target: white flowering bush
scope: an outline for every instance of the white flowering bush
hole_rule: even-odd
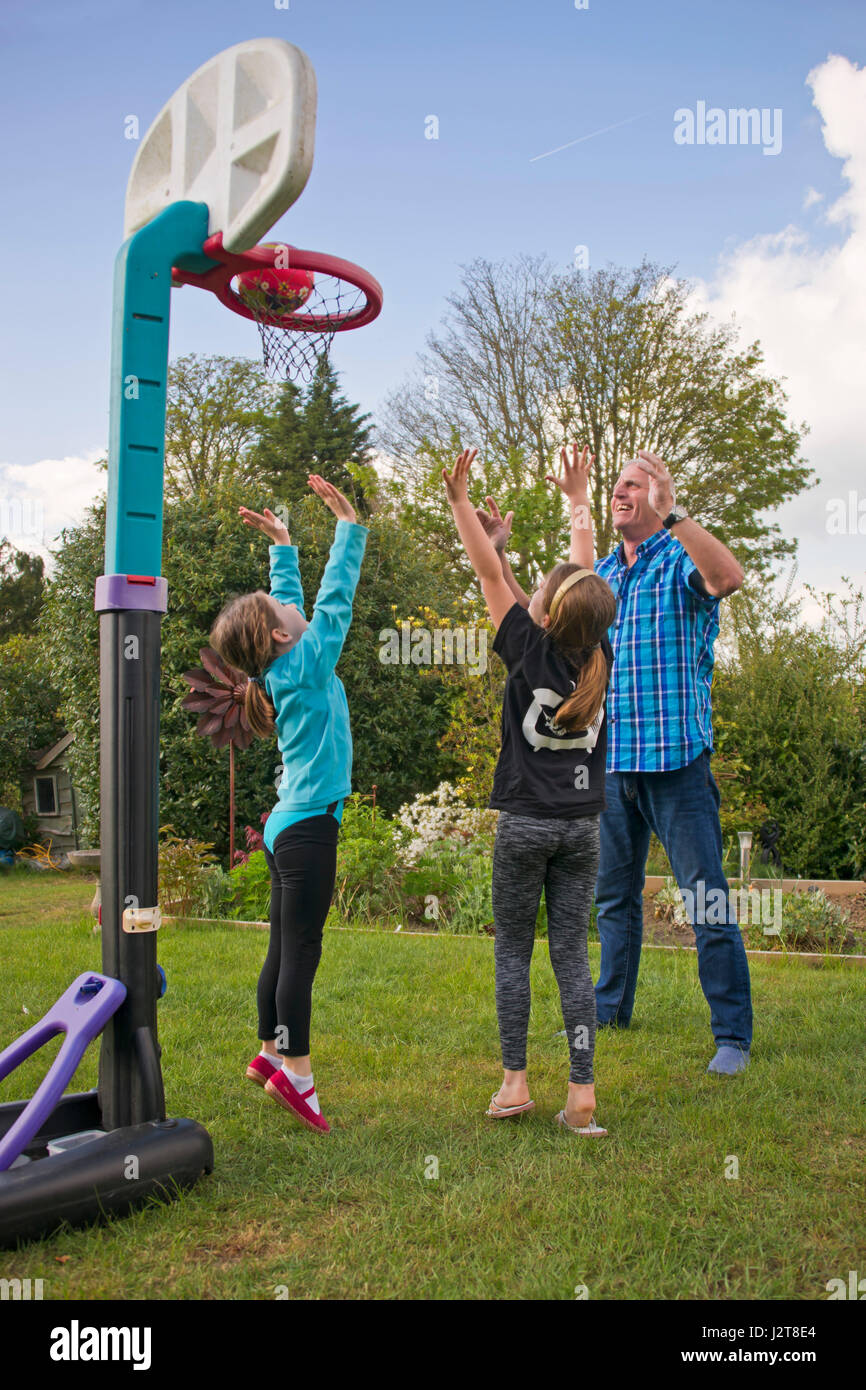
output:
[[[412,837],[403,851],[404,862],[410,866],[416,865],[421,858],[442,842],[455,841],[467,846],[481,839],[491,844],[499,814],[494,810],[466,806],[452,782],[443,782],[432,792],[418,795],[413,801],[400,807],[397,818]]]

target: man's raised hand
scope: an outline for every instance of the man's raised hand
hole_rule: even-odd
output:
[[[650,505],[659,517],[663,520],[669,515],[675,504],[675,491],[674,484],[666,465],[662,459],[647,450],[639,450],[635,462],[650,475],[648,499]]]

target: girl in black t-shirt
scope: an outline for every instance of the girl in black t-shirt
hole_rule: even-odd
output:
[[[556,481],[572,502],[571,562],[555,566],[531,599],[523,594],[489,537],[500,515],[475,512],[468,498],[466,478],[477,451],[466,449],[443,477],[457,528],[481,586],[497,633],[494,646],[508,669],[502,714],[502,745],[489,805],[500,810],[493,861],[496,999],[505,1078],[486,1113],[493,1119],[518,1115],[534,1107],[526,1084],[526,1048],[530,1003],[530,964],[541,892],[545,892],[550,956],[559,989],[570,1054],[568,1099],[556,1122],[582,1135],[606,1134],[596,1123],[593,1066],[596,1021],[595,995],[587,957],[587,931],[599,854],[599,815],[604,806],[606,743],[605,698],[613,658],[606,633],[615,618],[615,599],[608,585],[592,571],[592,532],[584,516],[576,534],[576,501],[586,489],[587,450],[578,458],[576,445],[571,466],[563,449],[565,477]]]

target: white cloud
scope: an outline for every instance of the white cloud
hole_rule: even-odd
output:
[[[820,485],[781,509],[775,517],[784,530],[799,538],[799,578],[825,588],[839,588],[841,574],[863,584],[866,534],[830,535],[826,527],[831,499],[846,498],[853,487],[866,497],[866,444],[863,403],[866,386],[866,70],[836,54],[809,72],[806,80],[823,121],[822,134],[828,154],[842,162],[840,174],[848,187],[822,214],[822,222],[838,231],[832,247],[817,246],[809,232],[793,224],[774,233],[753,238],[721,256],[714,280],[697,285],[696,305],[727,321],[734,312],[741,331],[740,346],[759,338],[769,374],[784,378],[790,418],[797,424],[804,420],[812,427],[802,450],[821,479]],[[822,197],[811,189],[804,206],[809,207]]]
[[[44,459],[28,465],[0,463],[0,537],[6,536],[17,548],[42,555],[51,567],[49,552],[63,528],[80,524],[87,507],[106,491],[106,474],[96,469],[95,463],[106,454],[104,450],[90,450],[86,454],[58,459]]]

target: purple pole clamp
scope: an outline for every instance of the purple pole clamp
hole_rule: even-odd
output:
[[[124,610],[143,610],[163,613],[167,611],[168,592],[167,579],[156,576],[112,574],[98,577],[96,581],[94,607],[97,612]]]
[[[59,1032],[67,1034],[58,1053],[40,1085],[15,1122],[0,1141],[0,1171],[7,1170],[51,1115],[76,1069],[85,1050],[126,998],[126,986],[119,981],[94,972],[85,972],[74,981],[43,1018],[0,1054],[0,1080],[4,1079],[22,1062]]]

